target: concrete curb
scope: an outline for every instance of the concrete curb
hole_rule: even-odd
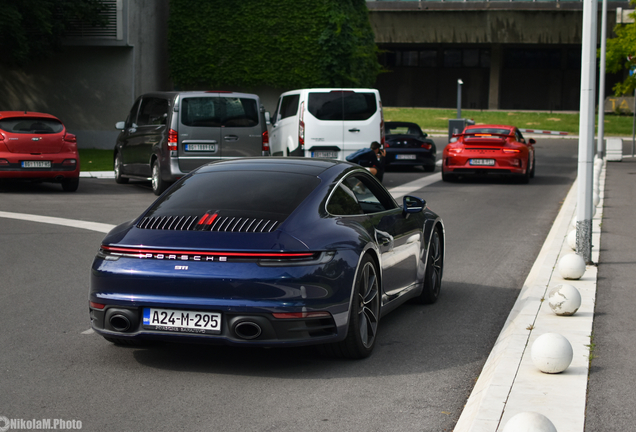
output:
[[[95,178],[110,179],[114,179],[114,172],[112,171],[81,171],[80,174],[80,178]]]
[[[572,229],[571,220],[575,216],[577,187],[576,181],[570,190],[503,328],[471,394],[455,428],[454,432],[493,432],[503,430],[507,421],[517,413],[531,411],[547,416],[559,431],[583,431],[585,422],[585,408],[592,328],[596,293],[597,267],[593,265],[586,267],[586,272],[580,280],[563,280],[556,268],[560,257],[573,252],[566,241],[568,232]],[[566,337],[573,346],[574,358],[568,369],[560,374],[544,374],[533,365],[529,349],[536,338],[547,332],[558,333]],[[578,289],[582,297],[582,306],[574,316],[567,317],[554,315],[546,300],[549,289],[562,283],[568,283]],[[599,184],[600,199],[593,222],[592,251],[592,261],[598,262],[600,246],[600,234],[606,167],[604,162]]]

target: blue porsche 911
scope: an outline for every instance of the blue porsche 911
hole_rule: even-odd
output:
[[[442,220],[420,198],[405,196],[400,207],[384,187],[365,169],[347,162],[301,158],[248,158],[214,162],[200,167],[178,181],[138,218],[114,228],[104,239],[91,268],[89,304],[92,329],[112,343],[133,345],[148,340],[219,343],[269,347],[317,344],[324,354],[349,358],[366,358],[373,350],[381,317],[409,299],[433,304],[439,296],[443,271],[445,234]]]

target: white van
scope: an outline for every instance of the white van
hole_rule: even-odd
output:
[[[300,89],[283,93],[279,98],[277,107],[271,119],[272,127],[270,133],[270,151],[273,156],[297,156],[329,158],[343,160],[350,154],[362,148],[369,147],[374,140],[384,145],[384,129],[382,107],[379,91],[375,89]]]

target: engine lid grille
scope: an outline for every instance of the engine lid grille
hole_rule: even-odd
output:
[[[221,216],[216,213],[213,214],[207,213],[202,216],[164,216],[144,217],[136,226],[141,229],[174,230],[200,231],[229,232],[268,233],[274,231],[280,223],[279,221],[265,218],[244,217],[234,216]]]

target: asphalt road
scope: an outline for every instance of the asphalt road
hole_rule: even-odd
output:
[[[163,344],[141,349],[116,347],[89,331],[87,297],[89,268],[104,234],[77,228],[0,218],[0,415],[12,419],[51,419],[80,420],[84,430],[221,431],[451,431],[566,195],[576,176],[577,140],[538,139],[536,176],[527,186],[497,180],[451,183],[437,182],[416,193],[444,218],[447,235],[447,251],[442,294],[437,304],[429,306],[407,304],[383,319],[375,353],[367,360],[349,361],[320,358],[312,348],[278,349],[249,349],[196,345]],[[155,199],[146,183],[117,184],[112,180],[82,179],[78,193],[63,193],[58,185],[0,184],[0,211],[62,217],[117,225],[136,216]],[[428,175],[421,171],[386,173],[385,184],[390,188]]]

